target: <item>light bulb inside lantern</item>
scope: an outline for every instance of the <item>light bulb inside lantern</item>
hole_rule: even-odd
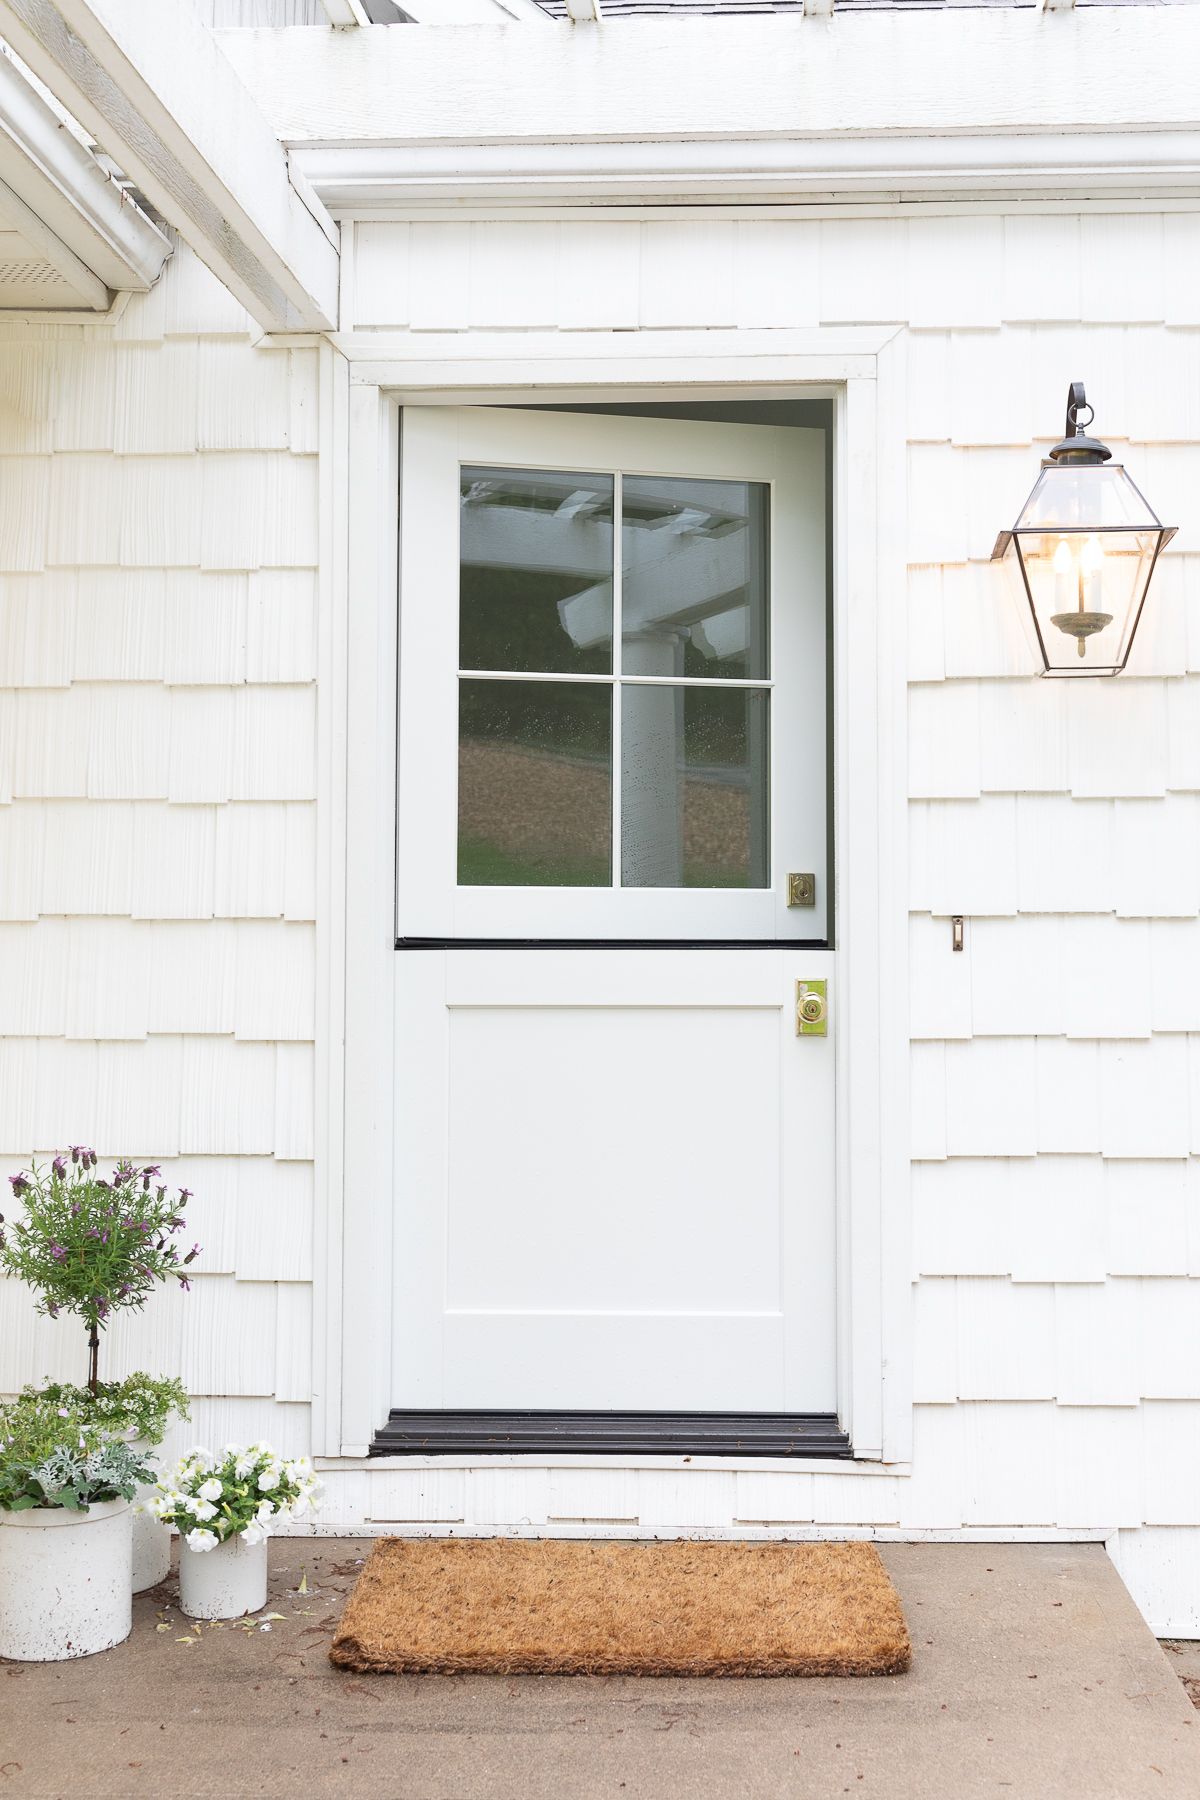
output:
[[[1093,533],[1082,543],[1076,560],[1067,538],[1060,539],[1052,561],[1055,577],[1055,604],[1059,609],[1052,617],[1052,623],[1065,634],[1075,637],[1080,658],[1086,657],[1086,641],[1088,637],[1103,630],[1112,620],[1112,616],[1100,610],[1103,550],[1097,535]]]

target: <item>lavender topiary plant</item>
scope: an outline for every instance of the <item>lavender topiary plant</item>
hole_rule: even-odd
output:
[[[190,1284],[186,1269],[201,1251],[198,1243],[181,1256],[174,1239],[185,1226],[184,1211],[190,1192],[183,1187],[172,1200],[156,1166],[137,1167],[122,1159],[109,1180],[96,1176],[96,1152],[83,1146],[72,1146],[68,1156],[57,1154],[48,1168],[33,1164],[28,1172],[9,1177],[14,1196],[22,1203],[25,1215],[5,1232],[0,1214],[0,1270],[25,1281],[38,1292],[37,1310],[55,1319],[61,1311],[78,1315],[87,1327],[89,1352],[88,1388],[94,1397],[98,1391],[99,1336],[113,1312],[142,1308],[157,1283],[175,1278],[185,1290]]]

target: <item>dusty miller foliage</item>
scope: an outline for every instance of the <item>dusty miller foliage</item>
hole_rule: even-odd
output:
[[[132,1497],[138,1486],[151,1478],[153,1472],[144,1454],[130,1444],[110,1437],[110,1428],[97,1421],[89,1407],[81,1408],[58,1403],[47,1394],[27,1391],[14,1400],[0,1404],[0,1507],[14,1512],[49,1507],[80,1511],[93,1504]]]

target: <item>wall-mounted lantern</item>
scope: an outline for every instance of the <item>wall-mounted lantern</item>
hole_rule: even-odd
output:
[[[991,559],[1000,560],[1010,553],[1031,613],[1046,676],[1115,675],[1126,666],[1157,557],[1178,528],[1163,526],[1123,467],[1112,463],[1109,448],[1080,429],[1094,418],[1081,381],[1069,387],[1064,438],[1052,450],[1014,526],[998,535]]]

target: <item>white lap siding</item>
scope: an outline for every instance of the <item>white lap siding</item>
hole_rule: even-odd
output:
[[[0,1161],[6,1174],[72,1140],[162,1165],[166,1180],[193,1188],[187,1239],[203,1244],[190,1292],[155,1296],[143,1315],[120,1315],[105,1336],[104,1372],[178,1372],[196,1398],[188,1442],[264,1436],[294,1451],[308,1449],[315,933],[316,350],[253,349],[248,318],[186,250],[178,250],[157,287],[107,327],[0,325]],[[49,1374],[79,1378],[84,1368],[82,1331],[75,1322],[38,1320],[18,1284],[0,1282],[0,1390]]]

